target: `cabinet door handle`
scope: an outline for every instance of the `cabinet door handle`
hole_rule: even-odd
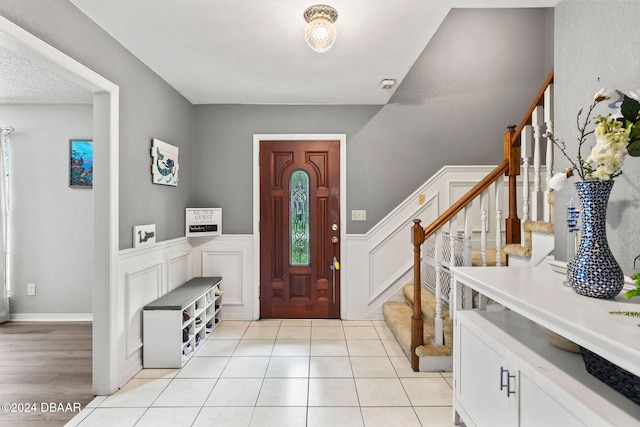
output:
[[[500,390],[502,391],[504,390],[506,395],[509,396],[513,394],[515,394],[515,390],[511,390],[511,379],[515,379],[515,375],[510,375],[508,370],[504,369],[501,365],[500,370]],[[506,378],[506,383],[505,381]]]
[[[501,391],[505,390],[506,387],[508,391],[509,380],[508,379],[508,370],[505,370],[501,365],[500,370],[500,389]],[[507,374],[507,380],[505,384],[505,381],[505,374]]]
[[[507,382],[507,396],[511,395],[516,393],[515,390],[511,390],[511,379],[514,379],[515,381],[516,376],[514,375],[508,375]],[[507,372],[508,374],[508,371]]]

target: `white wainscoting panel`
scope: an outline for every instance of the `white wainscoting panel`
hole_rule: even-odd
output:
[[[389,235],[379,242],[375,242],[368,250],[370,274],[368,300],[370,304],[380,297],[397,279],[413,266],[413,248],[411,241],[413,222],[413,218],[420,219],[423,227],[437,218],[438,210],[438,193],[432,193],[430,197],[420,209],[415,212],[412,219],[403,223],[392,231]]]
[[[250,235],[223,235],[208,239],[198,239],[198,246],[193,249],[198,254],[194,256],[194,276],[222,276],[223,304],[223,319],[244,320],[254,320],[254,306],[259,290],[258,278],[254,280],[253,263],[254,237]]]
[[[142,308],[148,303],[165,294],[170,290],[192,278],[192,248],[186,237],[158,243],[152,246],[122,250],[119,252],[118,267],[118,287],[115,292],[116,298],[116,310],[117,360],[117,381],[119,386],[123,385],[142,368]]]
[[[154,300],[160,296],[162,291],[162,262],[140,270],[125,273],[125,287],[124,291],[125,309],[126,357],[130,357],[134,352],[142,347],[142,307],[149,302]]]
[[[226,310],[229,306],[239,306],[243,305],[243,291],[242,286],[236,286],[242,283],[242,266],[243,260],[241,251],[230,251],[202,250],[202,264],[203,276],[218,276],[223,277],[223,281],[222,288],[224,292],[223,304]]]
[[[192,252],[188,252],[174,258],[168,260],[167,265],[167,292],[171,291],[192,278],[193,263],[192,260]]]

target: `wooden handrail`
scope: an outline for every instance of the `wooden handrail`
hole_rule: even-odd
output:
[[[507,173],[510,169],[519,170],[520,156],[515,156],[505,146],[505,158],[502,163],[498,166],[470,190],[466,194],[428,226],[424,230],[424,241],[437,230],[450,220],[463,208],[485,190],[502,175]],[[547,77],[518,128],[513,133],[512,126],[507,133],[510,137],[512,147],[515,142],[519,141],[519,136],[526,125],[531,121],[531,117],[535,108],[543,103],[545,90],[553,81],[554,74],[553,69]],[[518,166],[512,165],[517,162]]]
[[[506,159],[492,171],[449,208],[427,227],[424,230],[424,241],[436,231],[449,221],[468,204],[493,183],[508,170],[509,164],[508,158]]]
[[[522,131],[527,124],[531,124],[531,119],[533,112],[537,106],[543,105],[544,98],[544,94],[548,86],[553,83],[554,77],[554,71],[552,70],[547,77],[545,81],[541,87],[539,91],[520,124],[516,129],[516,131],[512,138],[512,143],[518,140],[520,136]]]

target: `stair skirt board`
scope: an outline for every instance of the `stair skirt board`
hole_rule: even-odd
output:
[[[421,356],[417,350],[417,354],[419,355],[419,372],[451,372],[453,369],[453,355],[445,356]]]

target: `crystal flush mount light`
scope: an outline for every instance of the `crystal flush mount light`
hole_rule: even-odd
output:
[[[310,48],[317,52],[325,52],[332,46],[336,38],[336,30],[333,24],[337,20],[338,14],[334,8],[326,5],[315,5],[307,8],[304,13],[304,18],[308,24],[305,29],[305,39]]]

